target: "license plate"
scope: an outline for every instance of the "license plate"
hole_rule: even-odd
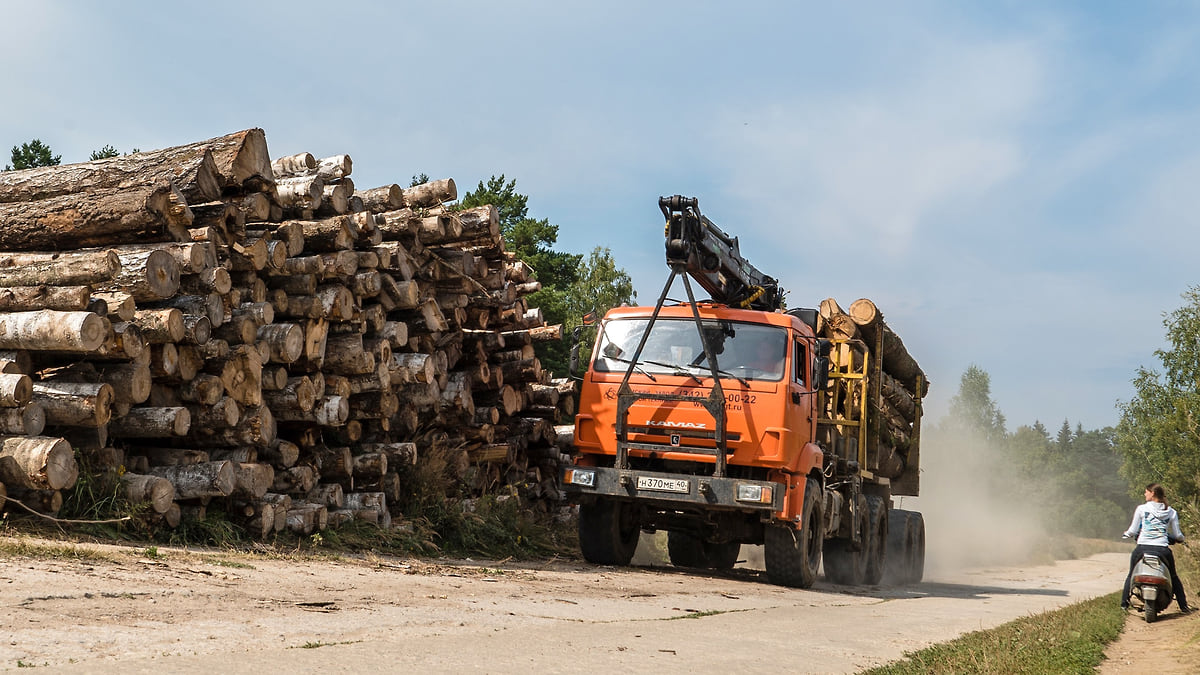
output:
[[[643,490],[658,491],[680,493],[690,493],[690,481],[687,479],[671,479],[648,476],[638,476],[637,481],[637,490]]]

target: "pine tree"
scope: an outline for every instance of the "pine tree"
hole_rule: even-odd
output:
[[[5,170],[18,170],[38,167],[59,165],[61,161],[61,155],[53,155],[49,146],[43,143],[38,138],[19,146],[13,146],[11,153],[12,165],[6,165]]]

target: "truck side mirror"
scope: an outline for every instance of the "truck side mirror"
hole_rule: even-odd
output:
[[[824,356],[814,359],[814,389],[818,391],[824,390],[828,384],[829,376],[829,361],[827,357]]]
[[[816,339],[815,355],[819,358],[828,358],[832,348],[832,343],[829,339],[823,338]]]

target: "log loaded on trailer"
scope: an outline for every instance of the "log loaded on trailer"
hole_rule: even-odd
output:
[[[919,513],[892,508],[892,496],[918,494],[921,399],[927,389],[924,375],[869,299],[856,302],[847,316],[829,299],[818,309],[784,309],[782,288],[740,256],[738,242],[700,213],[696,199],[676,196],[658,200],[666,220],[666,253],[670,274],[655,306],[611,309],[600,323],[590,366],[582,378],[575,434],[578,458],[564,473],[564,487],[579,504],[579,535],[583,557],[595,564],[629,565],[641,532],[668,531],[668,556],[676,566],[724,569],[736,564],[741,544],[763,544],[766,574],[773,583],[804,588],[813,585],[823,558],[826,578],[841,584],[878,584],[886,573],[899,584],[920,581],[924,565],[924,523]],[[667,298],[677,277],[682,278],[686,302]],[[697,302],[689,276],[712,296]]]

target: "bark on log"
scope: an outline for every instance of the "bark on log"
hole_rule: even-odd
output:
[[[303,411],[296,409],[282,408],[276,411],[279,421],[286,422],[305,422],[325,426],[341,426],[348,420],[350,411],[348,398],[341,396],[326,396],[317,400],[312,409],[308,411]]]
[[[137,302],[152,302],[171,297],[180,289],[180,272],[179,265],[168,251],[155,249],[147,252],[118,253],[121,263],[121,269],[111,281],[95,284],[96,289],[100,291],[124,291],[130,293]]]
[[[129,189],[148,184],[174,182],[190,203],[202,203],[217,200],[220,195],[220,180],[212,155],[205,147],[192,145],[136,153],[75,164],[59,165],[3,172],[0,176],[0,203],[27,202],[76,193],[85,193],[111,189]]]
[[[7,408],[21,407],[30,402],[32,398],[32,380],[25,374],[0,374],[0,407]]]
[[[51,425],[93,427],[97,427],[107,424],[111,417],[111,408],[114,396],[112,387],[105,383],[78,383],[53,381],[33,384],[34,400],[41,404],[45,410],[47,423]]]
[[[60,438],[37,436],[0,437],[0,483],[30,489],[60,490],[72,487],[78,476],[78,469],[70,443]]]
[[[126,473],[120,477],[121,484],[129,501],[133,504],[149,503],[154,513],[165,513],[173,503],[176,495],[175,486],[168,480],[160,476]]]
[[[56,286],[89,285],[107,282],[115,278],[121,271],[121,259],[114,250],[80,253],[47,253],[25,254],[12,253],[0,254],[0,286],[37,286],[41,284]]]
[[[909,392],[922,398],[928,391],[928,382],[923,371],[906,349],[900,338],[886,325],[882,314],[872,301],[864,298],[856,301],[851,307],[851,316],[858,325],[869,347],[873,347],[882,338],[882,366],[884,370],[900,381]],[[921,391],[917,391],[918,379],[924,383]]]
[[[111,291],[107,292],[96,292],[92,294],[93,299],[104,301],[108,309],[108,318],[113,321],[129,322],[134,316],[137,308],[136,302],[131,294],[123,291]]]
[[[370,189],[355,191],[353,194],[361,199],[365,208],[372,213],[381,213],[402,208],[405,204],[405,194],[398,184],[391,184]]]
[[[284,469],[289,468],[295,465],[299,458],[300,450],[299,446],[287,440],[279,440],[275,446],[261,449],[259,453],[261,459],[272,463],[277,469]]]
[[[232,462],[234,477],[234,488],[231,496],[241,499],[261,499],[270,489],[274,483],[275,471],[269,464]]]
[[[206,146],[211,150],[216,168],[224,181],[224,192],[261,192],[273,185],[274,180],[264,130],[255,128],[241,131],[208,140],[194,145]]]
[[[317,168],[317,161],[311,153],[305,152],[278,158],[272,161],[272,170],[277,180],[283,178],[307,174],[311,172]]]
[[[275,477],[271,492],[282,493],[286,495],[297,494],[301,495],[309,493],[316,484],[316,473],[312,466],[298,465],[284,470],[275,472]],[[265,500],[268,495],[264,495]]]
[[[192,215],[184,196],[168,182],[123,189],[110,189],[61,195],[37,201],[0,204],[0,249],[11,251],[26,251],[79,248],[145,241],[187,241],[190,237],[186,228],[191,224]]]
[[[109,424],[110,431],[114,436],[128,438],[149,438],[180,437],[188,435],[191,425],[191,417],[187,407],[141,407],[131,409],[126,415],[113,419]]]
[[[335,180],[345,178],[351,174],[353,165],[351,157],[345,154],[322,158],[317,161],[316,174],[325,180]]]
[[[144,339],[148,343],[154,344],[173,343],[183,341],[185,334],[185,326],[182,312],[175,308],[165,308],[161,309],[146,309],[136,311],[133,321],[139,328]]]
[[[288,364],[296,361],[303,356],[304,346],[304,333],[298,324],[283,323],[263,325],[257,329],[257,340],[265,342],[270,346],[270,358],[271,362]]]
[[[408,207],[431,207],[439,204],[457,199],[457,190],[454,180],[449,178],[426,183],[403,190],[404,205]]]
[[[151,467],[147,473],[169,480],[175,488],[177,499],[191,499],[230,496],[234,487],[234,474],[232,462],[218,461],[195,464],[158,467]]]
[[[92,299],[91,286],[51,286],[43,285],[41,286],[23,286],[0,288],[0,312],[33,311],[48,309],[63,311],[81,311],[87,309]]]
[[[20,408],[0,408],[0,435],[16,435],[37,436],[43,433],[46,421],[45,410],[39,402],[31,402]]]

